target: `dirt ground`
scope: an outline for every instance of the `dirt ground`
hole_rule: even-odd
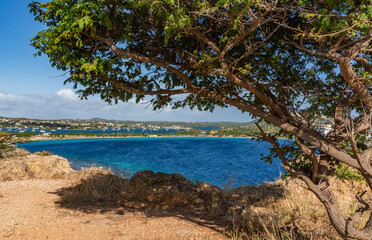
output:
[[[207,221],[181,211],[175,211],[140,209],[134,203],[132,206],[106,210],[102,209],[93,211],[80,210],[76,208],[63,207],[58,204],[60,197],[57,193],[62,188],[72,186],[68,180],[22,180],[18,181],[0,181],[0,239],[55,239],[77,239],[81,240],[88,239],[190,239],[227,239],[222,229]]]

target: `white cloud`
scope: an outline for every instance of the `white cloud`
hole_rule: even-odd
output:
[[[201,112],[196,110],[192,111],[189,109],[172,109],[168,106],[162,111],[153,111],[146,101],[142,101],[137,104],[131,100],[125,103],[121,102],[116,105],[109,105],[101,100],[97,97],[91,97],[87,100],[79,100],[76,94],[70,89],[62,89],[53,94],[35,94],[17,95],[0,92],[0,116],[11,117],[20,117],[44,119],[82,118],[91,118],[98,117],[107,119],[128,120],[135,120],[146,121],[153,120],[176,121],[249,121],[250,117],[246,114],[242,114],[239,110],[233,108],[217,109],[213,113],[207,112]]]
[[[78,100],[78,96],[76,95],[75,94],[71,89],[61,89],[55,93],[57,94],[57,95],[63,98],[71,100]]]
[[[8,99],[12,99],[13,97],[13,99],[17,97],[14,95],[8,94],[0,91],[0,98],[1,100]]]

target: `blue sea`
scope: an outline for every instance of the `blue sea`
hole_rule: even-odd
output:
[[[48,151],[54,154],[67,158],[73,168],[80,169],[95,166],[99,166],[119,172],[131,175],[138,171],[150,169],[155,172],[159,171],[167,173],[179,173],[193,181],[200,180],[222,187],[227,185],[236,187],[242,185],[251,185],[260,184],[265,181],[273,181],[280,177],[284,171],[277,159],[271,164],[260,161],[260,154],[268,154],[269,143],[264,142],[258,143],[254,140],[243,138],[121,138],[109,139],[84,139],[62,140],[48,140],[22,144],[18,145],[31,152],[42,151]]]

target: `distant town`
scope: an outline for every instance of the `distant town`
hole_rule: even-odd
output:
[[[108,120],[96,118],[97,119],[75,119],[53,120],[28,119],[26,118],[12,118],[0,117],[0,128],[27,128],[50,129],[78,129],[89,130],[96,129],[119,128],[144,128],[159,129],[164,127],[178,129],[184,128],[187,123],[179,124],[172,123],[164,124],[158,124],[150,122],[138,122],[126,121]]]
[[[157,121],[135,121],[109,120],[100,118],[86,119],[68,119],[50,120],[19,118],[0,117],[0,130],[4,132],[9,132],[23,135],[24,136],[34,135],[55,136],[61,137],[61,135],[85,135],[89,136],[96,135],[121,136],[132,136],[134,135],[155,137],[163,135],[207,136],[236,137],[246,137],[257,136],[259,132],[253,121],[249,122],[179,122]],[[277,132],[278,129],[265,123],[260,123],[268,132]]]
[[[180,122],[158,121],[136,121],[114,120],[109,120],[100,118],[84,119],[71,119],[49,120],[34,119],[22,118],[18,118],[0,117],[0,128],[29,128],[52,129],[83,129],[87,130],[92,129],[119,128],[144,128],[159,129],[163,128],[182,129],[186,129],[194,127],[207,127],[214,126],[220,128],[243,127],[248,127],[252,125],[252,122]]]
[[[159,131],[159,134],[167,135],[169,133],[174,134],[176,133],[185,135],[200,136],[208,135],[215,136],[234,136],[249,137],[256,136],[260,133],[255,124],[255,121],[245,122],[180,122],[158,121],[136,121],[114,120],[109,120],[100,118],[84,119],[70,119],[48,120],[37,119],[19,118],[0,117],[0,131],[6,132],[27,133],[46,133],[43,135],[58,134],[62,130],[85,130],[79,134],[95,135],[104,134],[104,133],[117,135],[121,133],[128,135],[142,135]],[[324,118],[314,124],[314,128],[325,136],[332,128],[332,120]],[[261,122],[260,125],[266,132],[273,133],[279,132],[279,128],[275,127],[264,122]],[[67,134],[73,135],[79,132],[77,131],[72,133],[68,132]],[[132,131],[142,129],[141,133]],[[161,130],[172,130],[169,132],[165,132]],[[88,132],[95,130],[96,132]],[[49,133],[44,131],[49,130]]]

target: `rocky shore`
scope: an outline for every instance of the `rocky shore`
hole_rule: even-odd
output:
[[[195,184],[180,174],[168,174],[160,172],[155,173],[149,170],[137,172],[129,179],[116,176],[111,172],[99,167],[91,167],[93,168],[78,171],[71,168],[67,159],[46,152],[42,152],[31,154],[21,149],[17,149],[13,156],[0,161],[0,181],[10,181],[32,179],[59,179],[80,181],[83,185],[87,185],[91,184],[96,185],[98,180],[105,184],[108,181],[122,183],[122,186],[118,187],[117,191],[121,191],[122,195],[116,200],[137,201],[152,207],[164,208],[185,207],[200,210],[207,210],[211,212],[215,212],[220,211],[222,213],[228,210],[229,204],[235,207],[241,204],[234,202],[228,202],[226,192],[219,187],[198,181]],[[104,198],[113,197],[107,192],[108,197],[103,195],[98,197]],[[92,196],[87,196],[87,200],[92,200]]]

